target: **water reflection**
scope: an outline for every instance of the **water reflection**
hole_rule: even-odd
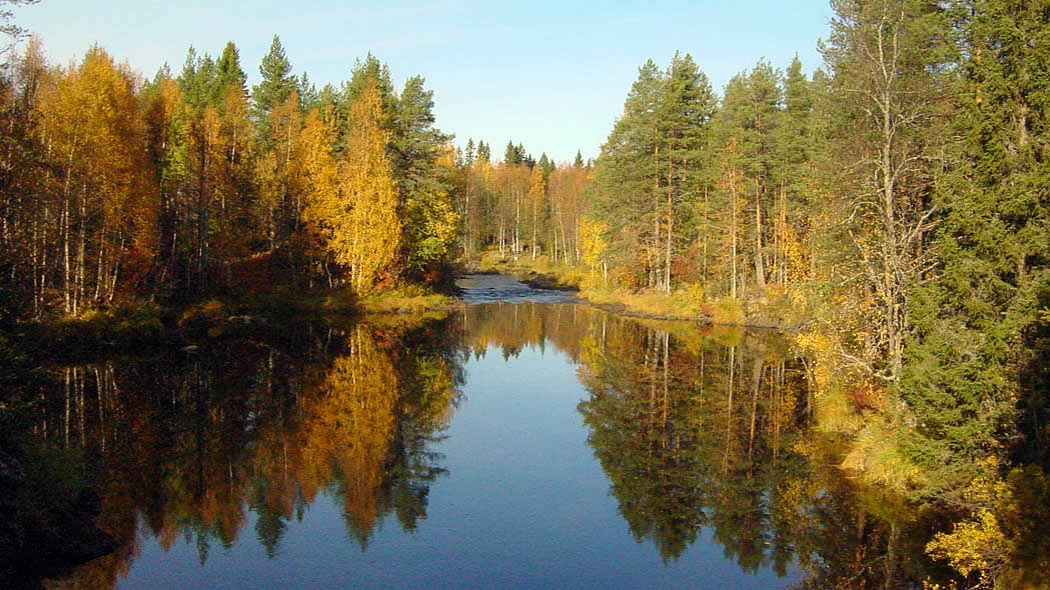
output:
[[[379,521],[394,514],[402,527],[412,530],[426,510],[429,485],[442,474],[439,457],[428,451],[428,444],[440,435],[458,399],[456,385],[463,379],[456,367],[453,336],[444,325],[427,324],[406,332],[360,325],[343,332],[327,330],[307,334],[289,350],[248,342],[227,342],[179,357],[135,362],[112,361],[60,369],[64,393],[41,409],[39,429],[43,436],[82,448],[103,496],[103,510],[98,526],[116,536],[121,549],[76,571],[81,588],[111,588],[136,559],[142,539],[136,533],[140,526],[167,551],[179,537],[194,538],[202,566],[214,544],[228,549],[239,536],[253,534],[271,557],[279,551],[285,530],[323,490],[340,501],[350,536],[364,547]],[[254,531],[245,531],[249,510],[255,514]]]
[[[665,561],[678,559],[708,528],[725,553],[744,573],[770,569],[783,578],[794,568],[804,573],[797,586],[811,588],[922,587],[923,580],[944,580],[949,574],[925,558],[924,545],[936,523],[936,514],[916,513],[873,490],[856,490],[830,462],[834,441],[810,432],[810,396],[805,362],[794,355],[789,340],[774,332],[622,318],[579,305],[502,304],[471,307],[463,321],[469,349],[476,355],[495,345],[507,359],[527,346],[555,346],[579,365],[578,375],[589,396],[577,406],[590,433],[588,441],[607,476],[621,514],[635,540],[652,542]]]
[[[39,408],[37,431],[56,444],[80,448],[104,503],[99,525],[119,540],[117,552],[76,569],[70,582],[82,588],[114,588],[131,569],[150,537],[167,552],[180,537],[195,542],[198,563],[204,565],[215,547],[229,548],[239,538],[254,536],[270,558],[281,554],[283,539],[322,493],[338,503],[349,537],[363,550],[387,520],[407,532],[426,527],[429,492],[447,473],[438,444],[463,399],[464,365],[493,353],[513,361],[525,350],[553,347],[574,364],[585,394],[576,408],[626,528],[636,541],[653,545],[666,564],[687,558],[687,550],[707,534],[721,546],[726,560],[745,573],[769,572],[803,587],[906,587],[940,575],[920,556],[934,515],[913,514],[870,492],[859,492],[825,461],[824,447],[832,442],[811,435],[806,368],[780,335],[683,323],[628,320],[579,305],[496,303],[472,306],[452,318],[389,326],[358,325],[346,329],[308,328],[282,344],[231,340],[190,353],[149,360],[115,360],[53,369],[60,386]]]

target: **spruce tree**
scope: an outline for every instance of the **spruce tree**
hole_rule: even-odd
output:
[[[1050,303],[1050,202],[1046,188],[1050,182],[1050,161],[1047,146],[1050,105],[1050,79],[1036,73],[1050,48],[1050,15],[1044,7],[1013,2],[964,2],[967,17],[963,24],[963,70],[966,76],[955,88],[954,133],[962,139],[952,157],[957,164],[939,178],[934,202],[944,212],[934,245],[942,266],[937,280],[917,291],[909,310],[917,331],[908,342],[906,362],[899,390],[908,413],[917,422],[904,439],[910,456],[923,467],[934,490],[966,483],[976,473],[980,459],[1003,454],[1002,441],[1016,434],[1014,404],[1030,410],[1041,406],[1044,393],[1028,389],[1046,383],[1046,367],[1031,364],[1040,354],[1027,339],[1045,319],[1038,312]],[[1027,430],[1036,449],[1048,437],[1045,428]]]
[[[300,97],[301,107],[304,113],[308,112],[318,105],[319,93],[315,85],[311,83],[306,72],[303,72],[297,81],[297,91]]]
[[[340,102],[340,93],[333,84],[329,83],[324,85],[321,89],[316,92],[316,96],[314,100],[315,106],[321,112],[327,113],[335,119],[335,112]]]
[[[433,92],[425,89],[423,77],[414,76],[408,79],[397,101],[390,150],[401,203],[403,244],[402,259],[409,271],[418,272],[442,262],[454,238],[458,219],[454,212],[451,199],[452,186],[449,181],[447,169],[439,165],[438,160],[445,153],[453,136],[444,133],[434,127]]]
[[[473,138],[469,138],[465,148],[464,155],[464,161],[465,165],[469,166],[473,164],[475,156],[476,148]]]
[[[240,64],[239,50],[232,41],[226,44],[220,57],[216,63],[212,97],[213,104],[220,105],[227,88],[234,87],[242,93],[247,96],[246,75]]]
[[[508,166],[512,166],[520,164],[523,158],[523,154],[520,152],[518,147],[514,145],[513,141],[508,141],[506,148],[505,146],[504,163]]]
[[[185,101],[191,108],[198,110],[210,103],[210,95],[215,76],[215,61],[206,53],[203,58],[198,55],[194,47],[190,46],[187,52],[187,56],[182,71],[176,80],[185,97]]]
[[[778,116],[776,128],[773,132],[774,154],[771,169],[774,192],[770,217],[773,223],[773,260],[772,277],[776,282],[786,283],[794,279],[801,279],[808,270],[802,262],[802,252],[812,255],[813,243],[808,243],[804,249],[801,239],[811,239],[811,218],[819,213],[815,187],[817,183],[815,153],[818,147],[814,127],[814,100],[809,81],[803,71],[801,62],[796,54],[788,69],[783,84],[783,107]]]
[[[369,52],[363,60],[357,59],[351,71],[350,79],[342,84],[343,100],[341,104],[340,111],[345,114],[349,113],[350,105],[359,98],[372,81],[379,94],[383,116],[383,126],[389,133],[393,130],[396,107],[396,97],[389,67]]]
[[[545,182],[556,167],[553,161],[549,160],[547,156],[544,151],[541,155],[538,165],[543,173],[544,178]]]

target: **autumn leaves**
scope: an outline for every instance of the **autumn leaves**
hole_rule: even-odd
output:
[[[392,262],[400,246],[400,227],[397,213],[398,195],[390,164],[385,152],[389,136],[381,126],[382,114],[379,93],[374,81],[369,81],[362,96],[351,104],[348,124],[357,131],[348,137],[346,149],[339,157],[332,153],[331,148],[336,132],[331,109],[322,115],[317,108],[308,113],[303,127],[300,144],[301,167],[306,184],[304,215],[308,227],[326,253],[339,264],[349,268],[355,290],[360,292],[370,287],[378,272]]]
[[[245,291],[248,285],[349,288],[368,292],[380,278],[418,280],[449,258],[460,220],[453,204],[455,155],[448,136],[433,128],[433,99],[420,77],[411,77],[400,94],[392,87],[389,71],[372,56],[356,65],[348,82],[319,90],[294,75],[277,38],[260,69],[264,80],[249,93],[235,45],[228,44],[218,59],[191,51],[177,77],[165,67],[148,81],[95,46],[78,63],[58,68],[47,63],[40,42],[32,40],[22,55],[12,58],[0,99],[3,183],[0,187],[0,210],[4,229],[0,241],[9,270],[8,283],[24,290],[36,318],[51,313],[75,315],[113,303],[158,296],[166,300]]]

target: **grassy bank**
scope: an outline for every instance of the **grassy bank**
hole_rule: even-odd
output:
[[[21,325],[21,339],[30,350],[139,351],[196,343],[208,339],[278,332],[291,324],[309,322],[339,325],[353,321],[385,321],[382,316],[417,316],[421,314],[446,313],[463,305],[457,299],[411,284],[360,297],[348,291],[337,290],[305,293],[282,287],[269,293],[232,297],[215,297],[179,306],[164,306],[149,302],[132,302],[91,310],[74,317],[54,317]]]
[[[463,305],[461,301],[448,295],[435,292],[423,287],[413,285],[406,287],[398,288],[367,296],[359,300],[359,309],[364,313],[369,315],[382,314],[399,314],[424,313],[457,309]]]
[[[575,290],[580,299],[598,307],[619,313],[641,317],[707,322],[722,325],[795,329],[807,322],[805,306],[781,289],[772,286],[760,295],[752,294],[741,298],[712,297],[698,284],[679,284],[671,294],[643,289],[630,290],[605,285],[600,277],[579,266],[570,266],[552,262],[542,255],[533,260],[529,253],[516,257],[501,257],[497,251],[488,251],[462,265],[469,271],[507,274],[535,287]]]

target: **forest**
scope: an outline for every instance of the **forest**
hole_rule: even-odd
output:
[[[436,126],[433,93],[417,75],[396,88],[389,68],[371,53],[355,63],[346,81],[317,88],[305,73],[296,74],[277,35],[258,69],[260,82],[250,88],[234,42],[215,56],[190,49],[182,67],[145,77],[95,45],[69,66],[49,64],[36,37],[5,55],[0,95],[0,311],[6,350],[22,325],[97,314],[147,303],[177,308],[216,298],[271,291],[373,293],[437,284],[463,267],[510,264],[578,286],[582,299],[664,309],[718,323],[771,325],[786,329],[804,358],[816,429],[846,442],[838,462],[843,469],[914,504],[939,506],[954,522],[925,549],[984,585],[1004,584],[1017,560],[1033,558],[1025,540],[1045,535],[1048,524],[1024,511],[1050,498],[1047,395],[1050,372],[1050,2],[1009,0],[831,0],[830,34],[819,46],[825,62],[809,72],[796,56],[783,69],[764,59],[716,90],[692,55],[678,52],[667,66],[644,62],[599,155],[557,163],[509,140],[500,161],[485,138],[460,144]]]
[[[144,81],[97,46],[90,49],[80,63],[64,68],[47,65],[39,41],[31,39],[22,56],[12,61],[4,114],[10,132],[5,142],[4,240],[8,281],[36,317],[54,312],[73,315],[123,299],[156,298],[170,302],[275,285],[347,287],[359,293],[400,276],[422,279],[446,258],[458,224],[451,197],[455,163],[445,135],[433,127],[432,98],[421,77],[410,78],[398,93],[392,87],[389,71],[371,55],[356,64],[348,82],[318,90],[304,76],[296,77],[276,36],[259,69],[263,80],[249,92],[235,45],[228,44],[217,59],[190,50],[180,74],[173,76],[166,68]]]

